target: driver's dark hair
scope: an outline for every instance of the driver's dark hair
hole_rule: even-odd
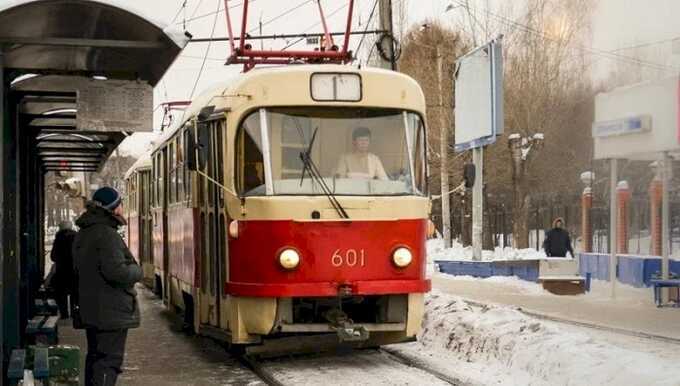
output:
[[[365,127],[358,127],[353,130],[352,137],[352,139],[355,140],[358,138],[363,137],[371,137],[371,130]]]

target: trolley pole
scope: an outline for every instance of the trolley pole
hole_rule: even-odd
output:
[[[441,208],[442,228],[445,245],[445,248],[450,248],[452,245],[451,235],[450,206],[449,183],[448,178],[448,132],[445,120],[443,98],[443,59],[440,51],[440,47],[438,44],[436,48],[437,72],[439,93],[439,113],[440,135],[440,170],[441,192]]]

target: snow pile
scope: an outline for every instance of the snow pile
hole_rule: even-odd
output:
[[[555,323],[540,321],[509,307],[480,307],[472,305],[459,298],[433,291],[426,300],[426,312],[419,341],[427,351],[445,352],[446,357],[453,362],[482,365],[497,377],[500,370],[509,378],[521,377],[524,384],[576,385],[581,384],[614,385],[675,385],[680,377],[680,369],[674,361],[651,354],[617,346],[597,337]],[[471,377],[473,382],[489,383],[483,372]]]
[[[509,289],[514,293],[525,295],[557,296],[543,289],[541,284],[520,279],[515,276],[493,276],[485,278],[481,278],[465,275],[454,275],[442,274],[437,277],[441,280],[452,281],[471,282],[480,283],[477,285],[485,285],[497,287],[502,291],[508,292]]]
[[[466,247],[454,240],[451,248],[444,248],[444,239],[432,239],[427,241],[428,260],[432,261],[437,260],[453,260],[457,261],[468,260],[472,260],[473,254],[472,247]],[[508,247],[504,248],[496,247],[494,251],[482,250],[482,261],[510,260],[522,260],[545,259],[547,258],[544,252],[529,248],[527,249],[516,249]]]

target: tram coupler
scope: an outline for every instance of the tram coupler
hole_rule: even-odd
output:
[[[364,341],[368,339],[370,335],[369,331],[365,327],[361,326],[353,326],[349,325],[347,326],[337,327],[336,331],[341,342],[353,342]]]

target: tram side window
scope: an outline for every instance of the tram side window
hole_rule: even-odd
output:
[[[157,183],[157,161],[155,156],[152,156],[152,173],[151,194],[151,207],[155,208],[157,200],[156,201]]]
[[[169,179],[169,194],[168,198],[170,203],[176,203],[176,161],[175,144],[174,142],[169,145],[169,158],[168,156],[170,174]]]
[[[165,205],[166,191],[166,183],[165,178],[167,171],[167,148],[164,148],[159,155],[159,175],[158,179],[159,187],[159,193],[158,197],[159,201],[159,207],[163,207]]]
[[[184,174],[183,187],[185,195],[187,201],[191,201],[191,186],[192,188],[191,179],[191,173],[186,167],[186,159],[184,165]],[[191,131],[192,129],[189,125],[183,134],[185,147],[191,140]],[[183,155],[185,152],[180,153]]]
[[[238,172],[239,192],[242,194],[264,194],[264,166],[259,116],[256,114],[251,114],[242,124],[238,136],[237,168]]]
[[[177,165],[176,176],[177,174],[177,202],[184,202],[184,184],[185,164],[183,159],[184,139],[183,135],[177,135],[177,147],[176,151]]]

